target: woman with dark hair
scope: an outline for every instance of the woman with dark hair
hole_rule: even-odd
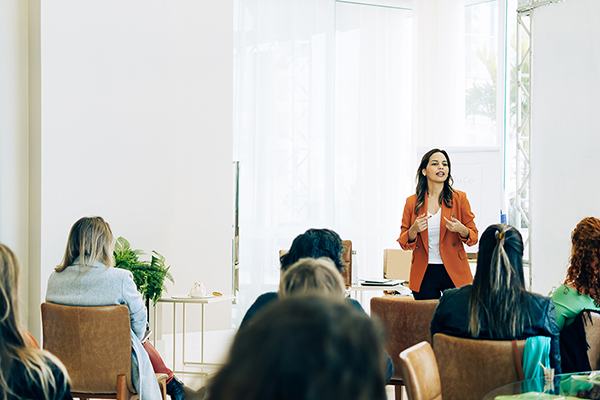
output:
[[[446,151],[439,149],[432,149],[423,156],[416,175],[417,184],[416,193],[407,199],[404,209],[400,236],[397,240],[404,250],[413,250],[413,255],[409,280],[409,286],[416,300],[439,299],[444,289],[463,286],[472,282],[472,276],[463,245],[472,246],[478,242],[478,232],[474,222],[474,217],[465,193],[452,188],[453,182],[450,159]]]
[[[550,366],[560,373],[560,361],[559,334],[553,302],[549,298],[529,292],[525,289],[522,259],[523,253],[523,244],[521,234],[513,227],[503,224],[489,226],[481,237],[475,277],[472,285],[446,290],[440,300],[431,323],[431,334],[444,333],[449,335],[470,338],[506,340],[520,340],[535,336],[550,337]]]
[[[586,217],[579,222],[572,234],[572,248],[569,266],[564,284],[555,290],[552,296],[556,309],[557,322],[560,330],[570,325],[578,314],[585,309],[600,311],[600,220],[594,217]]]
[[[343,246],[342,238],[335,232],[328,229],[309,229],[304,233],[296,237],[293,241],[290,250],[280,258],[281,269],[283,273],[292,265],[303,258],[318,258],[325,257],[331,259],[340,273],[341,274],[345,266],[342,260]],[[255,314],[270,302],[279,298],[278,292],[268,292],[259,296],[246,313],[240,325],[241,328],[248,324]]]
[[[131,327],[132,365],[132,383],[142,400],[162,400],[162,395],[156,379],[155,372],[168,374],[167,391],[172,400],[183,400],[186,395],[183,385],[165,365],[156,352],[151,350],[153,359],[151,360],[141,341],[144,337],[147,329],[147,312],[142,297],[134,282],[132,273],[124,269],[114,268],[114,259],[113,255],[115,240],[109,225],[102,217],[83,217],[74,224],[69,233],[68,241],[63,259],[49,278],[46,295],[46,302],[75,306],[99,306],[124,304],[129,308]]]
[[[8,247],[0,244],[0,400],[32,399],[41,400],[71,400],[70,387],[68,374],[61,362],[49,352],[34,348],[29,335],[21,326],[19,322],[18,301],[18,283],[20,268],[15,255]]]
[[[304,234],[300,235],[295,238],[289,251],[280,258],[281,267],[282,271],[286,271],[292,264],[296,263],[299,259],[308,257],[313,258],[327,257],[332,260],[341,274],[346,266],[342,260],[343,246],[343,241],[337,233],[328,229],[309,229]]]
[[[359,311],[340,299],[310,295],[299,295],[283,299],[268,306],[251,325],[236,334],[225,364],[208,382],[206,400],[273,400],[284,399],[307,400],[368,400],[385,398],[385,361],[383,349],[383,333],[379,326],[365,314]]]
[[[311,264],[315,262],[310,258],[326,258],[332,261],[341,283],[341,274],[345,266],[341,258],[343,251],[343,242],[338,234],[328,229],[310,229],[295,238],[289,252],[280,257],[282,273],[285,278],[282,283],[284,287],[280,286],[280,292],[287,291],[288,278],[292,275],[286,275],[288,271],[300,264]],[[276,301],[286,294],[276,292],[269,292],[260,295],[244,316],[239,329],[241,331],[251,324],[267,305]],[[330,285],[324,282],[314,282],[317,277],[325,278],[322,274],[318,274],[316,270],[311,270],[309,274],[294,274],[295,278],[304,280],[311,279],[313,283],[304,282],[300,285],[297,279],[294,285],[303,286],[305,285],[312,286],[311,291],[330,292]],[[355,299],[346,298],[346,302],[359,311],[366,314],[359,303]],[[393,364],[390,357],[386,354],[388,366],[387,371],[387,380],[391,379],[393,372]],[[345,291],[342,291],[341,295],[345,295]],[[322,263],[323,260],[316,260]]]

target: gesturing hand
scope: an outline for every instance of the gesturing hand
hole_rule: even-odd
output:
[[[429,217],[424,213],[417,217],[411,228],[416,236],[417,232],[418,233],[422,232],[428,228],[428,222],[427,222],[430,217]]]
[[[448,220],[445,216],[444,219],[446,222],[446,227],[449,231],[459,233],[463,238],[467,238],[469,234],[469,230],[457,219],[453,216],[452,215],[451,220]]]
[[[418,216],[411,227],[409,228],[408,232],[408,236],[409,242],[414,242],[418,234],[419,233],[427,229],[428,225],[427,221],[429,217],[428,217],[425,213]]]

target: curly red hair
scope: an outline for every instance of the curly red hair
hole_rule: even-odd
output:
[[[600,265],[599,261],[600,251],[600,220],[594,217],[587,217],[579,222],[572,234],[572,251],[570,259],[570,266],[568,269],[565,284],[569,284],[575,288],[579,293],[591,297],[596,303],[600,305]]]

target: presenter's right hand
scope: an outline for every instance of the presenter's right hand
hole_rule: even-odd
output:
[[[417,217],[410,229],[409,227],[408,236],[410,242],[411,242],[415,240],[418,233],[422,232],[428,228],[428,220],[429,218],[425,212]]]

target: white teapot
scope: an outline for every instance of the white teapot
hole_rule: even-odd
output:
[[[197,280],[196,282],[195,280],[194,286],[190,291],[189,295],[191,296],[189,297],[206,297],[207,291],[205,286],[201,281]]]

